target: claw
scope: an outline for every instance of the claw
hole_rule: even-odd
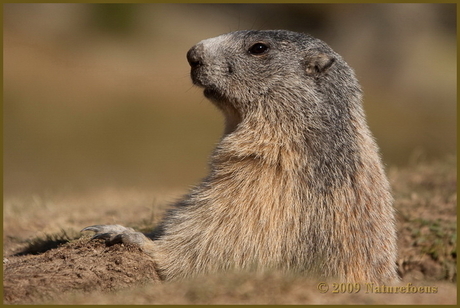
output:
[[[106,241],[106,243],[110,244],[114,244],[123,242],[123,234],[134,232],[133,228],[129,228],[119,225],[95,225],[84,228],[80,232],[87,231],[91,231],[96,233],[91,239],[92,240],[98,239],[102,239]]]
[[[117,233],[116,234],[122,233],[126,231],[135,231],[131,228],[129,228],[119,225],[94,225],[85,228],[80,231],[80,232],[87,231],[91,231],[95,232],[98,234],[106,233],[111,234]]]
[[[80,232],[87,231],[91,231],[98,232],[99,229],[97,225],[92,226],[86,227],[85,228],[80,231]]]
[[[106,233],[97,233],[90,239],[93,240],[98,239],[102,239],[107,241],[112,242],[112,241],[115,236],[114,234]]]

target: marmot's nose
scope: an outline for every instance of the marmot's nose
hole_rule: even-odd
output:
[[[202,65],[203,64],[202,51],[203,48],[202,45],[196,45],[190,49],[187,53],[187,59],[192,69],[196,68]]]

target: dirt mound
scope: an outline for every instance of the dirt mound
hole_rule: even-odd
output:
[[[89,241],[87,237],[61,246],[39,255],[24,255],[4,260],[4,278],[3,283],[5,303],[31,303],[39,298],[43,300],[54,298],[58,295],[69,291],[93,291],[97,290],[104,291],[116,290],[137,283],[160,280],[155,270],[155,265],[152,259],[134,246],[114,245],[109,247],[102,241]]]

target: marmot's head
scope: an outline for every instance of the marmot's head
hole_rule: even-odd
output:
[[[299,113],[303,107],[311,110],[312,106],[307,106],[310,102],[317,105],[319,101],[331,101],[331,96],[340,100],[339,96],[355,96],[359,91],[359,87],[352,71],[339,55],[332,50],[327,44],[320,40],[305,34],[282,30],[268,30],[266,31],[237,31],[201,41],[187,52],[187,58],[191,67],[191,76],[194,84],[204,88],[204,95],[225,111],[232,109],[244,117],[259,108],[264,109],[264,105],[276,102]],[[271,110],[276,106],[270,106]]]
[[[312,189],[327,191],[342,184],[348,179],[353,177],[358,167],[358,129],[366,129],[365,118],[362,112],[360,88],[353,71],[340,56],[322,41],[305,34],[282,30],[271,30],[267,31],[238,31],[201,41],[187,52],[187,58],[191,67],[191,76],[194,84],[204,89],[204,94],[222,110],[226,117],[225,136],[233,134],[224,140],[228,143],[235,142],[238,155],[251,155],[272,163],[279,163],[282,152],[291,154],[283,156],[283,167],[293,169],[308,164],[314,179]],[[291,153],[300,153],[297,157]]]

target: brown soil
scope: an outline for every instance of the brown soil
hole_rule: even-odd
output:
[[[138,248],[133,246],[115,245],[108,247],[101,240],[89,241],[87,237],[61,246],[39,255],[26,255],[8,258],[4,267],[4,302],[9,303],[32,303],[37,300],[48,300],[64,292],[80,290],[84,292],[93,291],[109,291],[123,288],[135,283],[159,280],[154,267],[154,262]]]
[[[456,220],[456,200],[457,196],[456,157],[451,157],[444,161],[431,163],[415,164],[403,169],[390,168],[389,175],[394,191],[397,216],[399,255],[398,265],[403,285],[409,283],[425,286],[437,286],[439,292],[416,297],[405,294],[377,294],[344,294],[329,300],[315,288],[317,283],[301,277],[288,278],[275,273],[264,275],[221,274],[183,282],[160,283],[152,259],[133,246],[115,245],[108,247],[101,241],[90,241],[89,237],[74,239],[79,236],[51,236],[24,244],[13,241],[11,234],[5,234],[3,271],[4,303],[10,304],[65,303],[113,303],[170,303],[191,304],[222,303],[292,303],[301,304],[324,303],[427,303],[456,304]]]

